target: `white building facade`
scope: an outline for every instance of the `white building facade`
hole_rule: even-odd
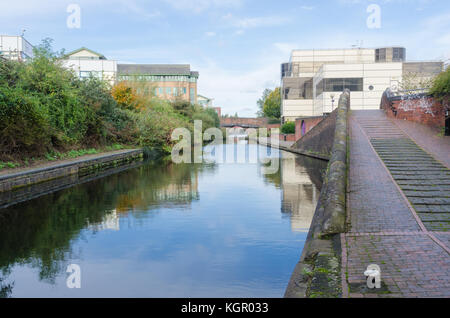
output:
[[[62,61],[63,66],[74,71],[78,75],[80,79],[87,78],[91,76],[107,81],[112,85],[114,84],[117,78],[117,61],[113,60],[109,60],[101,54],[86,48],[81,48],[65,55],[65,57]]]
[[[282,107],[281,112],[283,121],[294,121],[297,117],[312,116],[319,116],[330,112],[337,107],[339,97],[344,89],[351,89],[351,109],[378,109],[383,92],[390,87],[394,89],[399,87],[403,76],[407,72],[414,72],[430,77],[436,75],[443,70],[443,62],[427,62],[411,63],[405,62],[406,50],[400,47],[368,49],[363,48],[328,50],[294,50],[291,55],[290,62],[281,65]]]
[[[22,36],[16,36],[0,35],[0,56],[9,60],[24,61],[28,59],[33,58],[33,46]]]

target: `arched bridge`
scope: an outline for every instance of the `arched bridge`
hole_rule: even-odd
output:
[[[231,118],[221,118],[220,123],[221,127],[225,127],[227,128],[232,127],[253,128],[267,127],[268,122],[268,118],[246,118],[235,117]]]

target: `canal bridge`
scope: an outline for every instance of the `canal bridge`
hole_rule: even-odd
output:
[[[225,128],[229,128],[240,127],[245,129],[252,128],[256,128],[267,127],[268,123],[268,119],[266,118],[250,118],[234,117],[231,117],[227,118],[221,118],[220,122],[220,126]]]

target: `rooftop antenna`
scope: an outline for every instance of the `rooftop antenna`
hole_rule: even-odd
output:
[[[23,37],[26,31],[26,29],[22,29],[22,32],[21,37]]]
[[[363,40],[356,40],[356,44],[351,45],[352,48],[361,48],[363,43]]]

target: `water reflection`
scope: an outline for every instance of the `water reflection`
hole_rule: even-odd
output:
[[[306,161],[300,157],[281,152],[281,168],[276,175],[263,175],[259,164],[165,164],[146,163],[136,168],[56,192],[0,210],[0,297],[14,296],[35,297],[186,297],[277,297],[281,296],[301,251],[312,208],[318,196],[323,165],[320,161]],[[82,288],[78,290],[67,289],[65,282],[67,264],[79,264],[83,272]]]
[[[325,167],[325,163],[323,162],[302,157],[283,151],[281,163],[281,174],[283,194],[281,209],[282,212],[290,215],[291,223],[291,227],[293,231],[308,232],[315,210],[319,197],[322,177],[321,172]],[[312,179],[319,180],[320,186],[313,183]]]

